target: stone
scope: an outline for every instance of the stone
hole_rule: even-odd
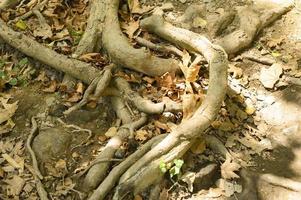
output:
[[[198,191],[202,189],[207,189],[214,184],[216,180],[217,170],[218,169],[217,164],[211,163],[213,164],[209,164],[203,168],[198,171],[195,175],[195,179],[193,184],[194,192]]]
[[[71,135],[62,128],[47,128],[49,129],[41,130],[40,132],[35,138],[32,146],[35,153],[38,159],[43,162],[46,162],[53,159],[57,159],[63,157],[66,153],[70,146],[72,140]]]

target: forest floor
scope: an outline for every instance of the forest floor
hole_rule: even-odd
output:
[[[205,132],[215,137],[238,164],[220,166],[226,159],[215,149],[200,138],[183,157],[184,165],[180,167],[180,174],[167,173],[166,178],[157,191],[161,200],[170,199],[203,199],[280,200],[284,199],[297,200],[301,195],[301,19],[301,1],[296,0],[293,8],[268,27],[263,29],[255,39],[251,47],[229,58],[229,70],[227,95],[218,117]],[[111,106],[109,97],[104,97],[99,100],[90,99],[88,104],[66,116],[62,112],[82,99],[86,86],[78,81],[71,90],[63,82],[63,73],[54,70],[17,51],[6,44],[0,43],[0,156],[0,199],[39,199],[32,174],[31,160],[26,148],[26,141],[31,131],[31,119],[34,115],[39,121],[39,134],[34,140],[32,145],[38,159],[41,172],[44,176],[43,183],[51,199],[80,199],[81,190],[77,186],[78,174],[90,165],[121,124]],[[88,1],[82,0],[71,1],[50,0],[41,12],[51,26],[45,26],[37,15],[13,22],[16,30],[32,36],[37,40],[58,52],[71,56],[84,29],[86,20],[89,14]],[[182,77],[166,74],[162,76],[151,77],[129,70],[115,75],[124,77],[143,97],[158,101],[163,97],[168,97],[179,102],[184,94],[185,81]],[[184,115],[193,112],[186,109],[186,113],[155,115],[149,118],[150,123],[137,130],[133,140],[124,143],[115,155],[116,159],[122,159],[135,151],[137,147],[156,135],[170,132]],[[140,0],[141,5],[165,8],[165,18],[170,21],[177,21],[183,14],[187,7],[194,4],[205,5],[207,14],[227,12],[237,6],[244,6],[247,1],[218,1],[176,0],[170,1],[150,0]],[[120,12],[122,29],[134,46],[141,46],[135,39],[139,36],[166,45],[170,44],[152,35],[143,32],[139,26],[140,15],[133,18],[128,15],[125,3]],[[206,27],[210,19],[206,19],[204,15],[191,16],[189,21],[177,22],[177,25],[207,36]],[[1,11],[0,16],[6,22],[24,14],[31,8],[34,1],[25,1],[18,8]],[[199,75],[192,88],[199,90],[199,98],[203,98],[201,91],[208,86],[208,74],[205,65],[201,65]],[[108,62],[108,58],[98,53],[89,53],[80,58],[101,68]],[[135,195],[135,199],[149,199],[149,192]],[[153,51],[157,55],[163,57],[174,55]],[[228,174],[229,179],[221,179],[221,172]],[[259,4],[263,4],[269,9],[263,0],[253,0]],[[185,58],[185,50],[181,50],[183,54],[183,60],[191,58]],[[143,14],[145,10],[137,10]]]

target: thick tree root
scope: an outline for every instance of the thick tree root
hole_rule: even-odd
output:
[[[117,134],[109,140],[107,144],[102,151],[97,157],[96,160],[110,159],[114,157],[115,153],[119,148],[123,142],[130,138],[133,133],[133,131],[139,128],[146,123],[147,119],[146,115],[142,115],[141,118],[136,121],[125,124],[119,128]],[[84,189],[85,191],[89,191],[92,189],[96,188],[99,183],[104,179],[108,169],[110,165],[110,163],[98,163],[100,164],[95,164],[88,172],[84,180],[84,185],[83,183]],[[124,118],[123,121],[125,121]],[[127,116],[126,119],[128,118]]]
[[[117,64],[146,74],[151,76],[155,76],[162,75],[167,72],[172,72],[179,71],[179,64],[176,60],[172,59],[167,59],[159,58],[154,55],[150,52],[146,50],[142,49],[137,49],[133,48],[121,31],[119,24],[118,17],[119,0],[111,0],[107,8],[107,12],[105,21],[102,40],[104,47],[113,61]]]
[[[105,9],[106,7],[105,0],[92,0],[90,3],[90,15],[87,22],[87,26],[83,35],[75,51],[72,56],[72,57],[76,58],[84,54],[94,52],[98,52],[100,48],[96,49],[96,46],[100,46],[101,37],[102,31],[102,27],[105,15]],[[65,74],[63,81],[67,87],[68,88],[73,88],[73,86],[76,81],[73,77],[68,74]]]
[[[20,33],[14,31],[6,25],[4,21],[0,19],[0,37],[7,43],[18,50],[27,55],[55,69],[66,73],[76,78],[81,80],[89,85],[97,76],[98,78],[101,72],[89,64],[80,61],[75,59],[72,59],[64,55],[59,54],[28,37]]]
[[[227,71],[228,63],[226,54],[220,46],[213,45],[204,37],[186,30],[177,28],[157,18],[154,20],[148,20],[148,27],[152,27],[151,30],[160,36],[181,46],[203,54],[210,65],[209,73],[210,75],[208,93],[202,105],[197,110],[190,119],[180,124],[176,130],[171,133],[157,145],[155,146],[140,159],[136,162],[124,173],[120,179],[120,184],[115,195],[115,199],[121,198],[124,195],[133,190],[137,192],[141,191],[155,182],[158,177],[162,176],[159,167],[160,162],[170,162],[174,159],[180,157],[188,150],[191,145],[191,141],[205,130],[215,118],[218,112],[225,95],[227,84]],[[92,197],[97,198],[97,194],[92,194]],[[147,24],[143,20],[142,25]]]
[[[101,42],[101,37],[105,15],[106,5],[106,0],[92,0],[90,3],[90,15],[87,22],[87,26],[83,35],[74,53],[75,58],[76,57],[83,55],[82,54],[94,52],[98,52],[100,50],[98,49],[96,50],[95,48],[98,43]]]
[[[89,200],[93,200],[104,199],[105,197],[115,185],[118,181],[120,176],[134,163],[138,160],[147,152],[151,149],[153,145],[155,145],[162,140],[165,136],[166,135],[160,135],[153,138],[146,143],[139,149],[134,153],[128,157],[120,164],[112,169],[112,170],[109,174],[104,180],[97,188],[89,198]]]
[[[237,11],[238,13],[238,17],[240,21],[240,25],[237,30],[225,36],[216,39],[215,42],[224,48],[225,51],[230,55],[235,54],[240,51],[250,46],[250,45],[257,34],[264,28],[269,25],[282,15],[289,11],[293,6],[292,2],[288,4],[281,6],[277,8],[270,10],[264,10],[260,11],[249,6],[247,7],[238,7]]]

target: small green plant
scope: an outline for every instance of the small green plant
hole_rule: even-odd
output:
[[[184,161],[180,159],[176,159],[171,163],[166,163],[163,161],[161,161],[159,167],[162,173],[166,173],[168,170],[170,177],[171,178],[180,174],[181,173],[181,169],[184,163]]]

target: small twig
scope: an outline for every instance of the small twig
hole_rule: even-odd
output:
[[[29,136],[27,140],[26,146],[31,156],[33,167],[33,168],[35,171],[35,173],[41,181],[43,179],[43,175],[41,173],[39,169],[38,164],[35,153],[34,152],[32,149],[31,144],[36,135],[37,135],[38,131],[38,126],[36,121],[34,117],[32,117],[31,120],[32,124],[32,128]]]
[[[180,57],[182,57],[184,53],[177,48],[173,46],[167,46],[159,44],[152,43],[152,42],[140,37],[137,37],[136,40],[138,44],[148,47],[150,49],[164,53],[172,53]]]

